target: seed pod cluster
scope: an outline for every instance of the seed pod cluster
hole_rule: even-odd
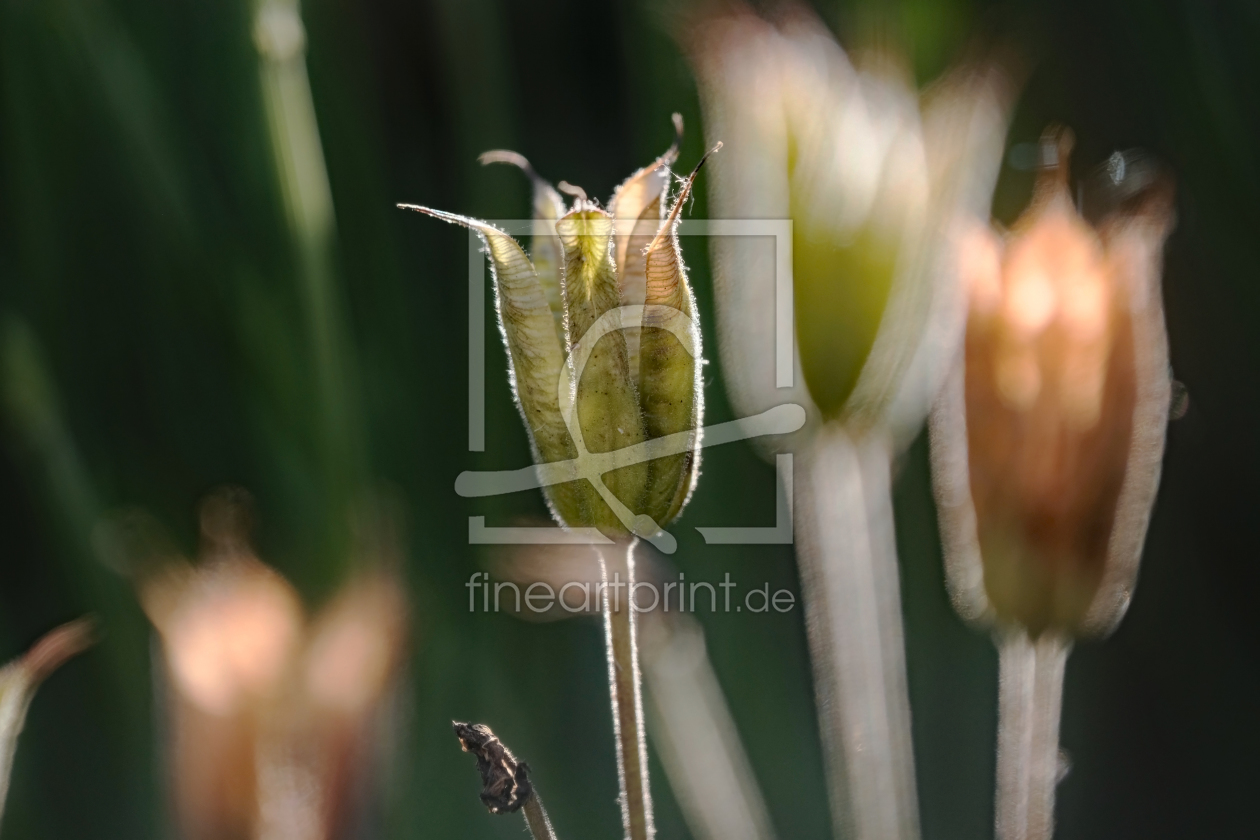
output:
[[[567,462],[574,479],[546,486],[546,495],[555,519],[568,527],[594,527],[610,537],[654,536],[680,513],[694,487],[699,468],[699,433],[703,412],[701,340],[693,298],[675,229],[697,173],[693,172],[671,203],[669,193],[678,141],[664,154],[625,180],[604,210],[578,189],[562,182],[559,186],[577,197],[567,209],[559,192],[516,153],[497,151],[482,155],[483,163],[510,162],[529,174],[534,186],[532,242],[530,255],[508,234],[483,221],[427,208],[401,205],[471,229],[483,239],[493,271],[500,328],[508,352],[512,390],[530,436],[535,464]]]

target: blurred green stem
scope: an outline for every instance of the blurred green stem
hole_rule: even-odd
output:
[[[995,835],[998,840],[1050,840],[1053,834],[1055,792],[1060,776],[1059,730],[1065,667],[1071,644],[1062,637],[1048,632],[1032,640],[1024,630],[1002,632],[996,640],[999,652],[999,707]]]
[[[64,519],[61,524],[69,529],[80,545],[86,545],[98,520],[100,508],[89,478],[64,417],[58,393],[37,338],[29,323],[15,316],[7,315],[0,327],[0,350],[4,383],[3,398],[13,429],[34,454],[44,474],[50,494]]]
[[[919,834],[917,802],[891,490],[891,450],[887,438],[876,430],[857,433],[833,424],[820,430],[803,457],[802,482],[796,505],[801,514],[798,549],[819,716],[836,837],[860,840],[917,840]]]
[[[623,827],[627,840],[651,840],[655,834],[649,783],[640,671],[637,644],[637,621],[632,601],[635,578],[633,549],[636,542],[633,538],[628,542],[598,548],[603,585],[603,611],[611,697],[617,749]]]

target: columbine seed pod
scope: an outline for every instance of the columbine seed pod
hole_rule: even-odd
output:
[[[529,257],[510,235],[482,221],[422,207],[401,205],[475,230],[485,243],[493,270],[500,327],[509,356],[511,387],[530,435],[536,465],[555,464],[575,480],[544,485],[554,517],[568,527],[596,527],[609,536],[663,537],[657,546],[672,551],[673,540],[657,532],[680,513],[694,485],[699,462],[698,439],[703,407],[700,334],[675,228],[697,173],[693,173],[671,206],[667,202],[678,141],[664,155],[623,182],[604,212],[578,188],[560,184],[578,198],[566,213],[558,193],[517,153],[497,151],[482,155],[483,162],[509,162],[523,169],[534,183],[534,229]],[[654,446],[647,442],[673,436]]]
[[[648,515],[662,522],[672,521],[686,504],[698,478],[699,442],[703,403],[701,340],[694,300],[687,279],[675,228],[679,213],[691,187],[690,180],[676,201],[668,219],[645,251],[645,304],[639,348],[639,384],[647,437],[656,438],[691,430],[693,435],[687,450],[652,461],[646,508]]]
[[[1127,199],[1095,230],[1079,215],[1066,185],[1070,134],[1052,130],[1043,139],[1043,165],[1032,204],[1004,241],[986,230],[975,231],[962,255],[962,274],[970,302],[964,353],[932,419],[933,467],[949,578],[956,607],[964,617],[1024,628],[1034,636],[1048,630],[1072,635],[1109,633],[1128,605],[1159,476],[1170,398],[1167,345],[1160,294],[1160,256],[1171,222],[1171,182],[1149,165],[1126,168],[1123,154],[1113,158],[1110,191]]]
[[[584,449],[593,453],[611,453],[645,441],[641,410],[630,371],[625,338],[621,331],[623,320],[612,248],[613,219],[608,213],[580,199],[576,208],[556,222],[564,257],[563,285],[569,357],[573,361],[579,342],[587,342],[589,355],[583,365],[569,364],[569,371],[574,380],[577,418]],[[607,490],[631,510],[641,509],[649,472],[646,463],[628,463],[604,475]],[[591,499],[591,523],[606,533],[629,530],[629,523],[623,523],[606,499],[604,504]],[[606,325],[602,337],[591,330],[602,322]]]
[[[535,464],[567,461],[576,457],[577,450],[560,410],[557,391],[563,365],[563,356],[554,318],[538,273],[520,245],[509,235],[490,225],[474,219],[431,209],[401,205],[477,231],[484,243],[491,262],[495,285],[495,302],[500,328],[508,354],[510,385],[528,432]],[[564,522],[587,522],[590,518],[585,489],[576,481],[546,487],[547,500],[557,518]]]
[[[637,307],[647,303],[647,251],[661,230],[667,213],[668,190],[671,180],[671,168],[677,158],[683,131],[681,115],[674,114],[675,141],[667,151],[651,164],[631,175],[614,193],[609,208],[618,228],[614,252],[618,273],[618,289],[623,305]],[[627,357],[632,377],[637,383],[640,373],[639,351],[641,327],[626,327],[623,332],[627,347]]]

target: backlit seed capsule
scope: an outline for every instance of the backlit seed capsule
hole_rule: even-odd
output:
[[[647,250],[661,230],[666,214],[672,173],[670,168],[677,158],[682,134],[682,122],[680,114],[673,114],[676,140],[667,151],[655,161],[632,175],[617,188],[608,208],[617,225],[614,254],[617,266],[619,295],[624,306],[641,307],[646,301]],[[639,358],[640,327],[627,327],[624,331],[627,348],[627,357],[632,377],[637,383],[640,369]]]
[[[675,228],[680,211],[689,194],[694,179],[689,179],[663,226],[645,250],[645,304],[639,348],[639,387],[647,437],[656,438],[691,430],[694,438],[686,451],[652,461],[646,510],[658,522],[672,522],[686,503],[698,477],[700,428],[703,411],[702,355],[700,331]]]
[[[510,162],[524,170],[534,182],[533,260],[510,235],[482,221],[422,207],[401,205],[471,229],[483,239],[493,267],[500,324],[509,357],[512,389],[531,436],[536,464],[562,463],[581,479],[547,487],[548,498],[557,520],[571,527],[595,527],[615,539],[633,534],[650,538],[680,513],[695,483],[702,412],[700,335],[675,228],[697,173],[692,174],[671,206],[667,200],[678,141],[665,154],[624,181],[605,212],[579,189],[561,182],[560,188],[579,197],[566,213],[555,189],[536,175],[522,156],[500,150],[482,155],[483,162]],[[670,436],[668,446],[644,449],[645,442]],[[681,134],[681,120],[675,115],[676,130]]]
[[[1169,404],[1166,338],[1159,292],[1160,252],[1171,221],[1171,189],[1166,177],[1147,167],[1142,187],[1095,231],[1078,213],[1066,185],[1070,134],[1051,130],[1043,140],[1044,167],[1031,206],[1004,240],[986,230],[974,230],[961,253],[961,275],[970,301],[965,347],[956,379],[933,415],[933,458],[951,583],[959,609],[969,618],[988,617],[1038,633],[1048,629],[1073,633],[1105,632],[1123,616],[1157,485]]]
[[[577,418],[585,450],[594,453],[609,453],[640,443],[645,439],[641,413],[628,362],[615,265],[612,254],[613,220],[607,213],[587,203],[561,218],[557,224],[564,259],[563,286],[571,358],[580,341],[587,344],[590,353],[581,369],[571,371],[575,379]],[[605,485],[629,510],[641,512],[648,471],[647,464],[634,463],[613,470],[604,476]],[[591,523],[607,533],[623,533],[628,526],[621,522],[606,500],[592,500]]]

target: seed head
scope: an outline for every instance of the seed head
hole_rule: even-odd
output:
[[[1169,404],[1166,339],[1159,299],[1159,254],[1171,220],[1168,181],[1152,173],[1140,200],[1116,211],[1096,230],[1079,214],[1068,189],[1069,132],[1051,128],[1043,138],[1043,163],[1032,205],[1004,238],[986,229],[973,230],[959,256],[969,309],[960,387],[947,394],[934,419],[933,442],[947,543],[957,551],[979,553],[968,584],[954,581],[966,613],[988,614],[1036,633],[1049,628],[1071,632],[1102,631],[1117,622],[1127,602],[1157,482]],[[970,532],[963,524],[969,508],[974,523]],[[950,576],[957,579],[963,566],[954,565]]]
[[[625,180],[604,211],[579,188],[560,184],[576,200],[567,209],[558,191],[536,174],[525,159],[514,152],[487,152],[481,161],[513,163],[532,179],[534,191],[531,255],[506,233],[482,221],[422,207],[401,205],[474,230],[484,240],[493,270],[500,327],[508,351],[512,389],[529,433],[536,464],[564,463],[573,480],[547,485],[546,496],[556,520],[570,527],[594,527],[613,538],[641,535],[669,550],[674,541],[659,530],[679,515],[696,481],[703,405],[700,331],[675,229],[700,165],[670,203],[671,168],[678,155],[678,140],[663,155]],[[681,118],[675,115],[675,129],[681,135]]]

